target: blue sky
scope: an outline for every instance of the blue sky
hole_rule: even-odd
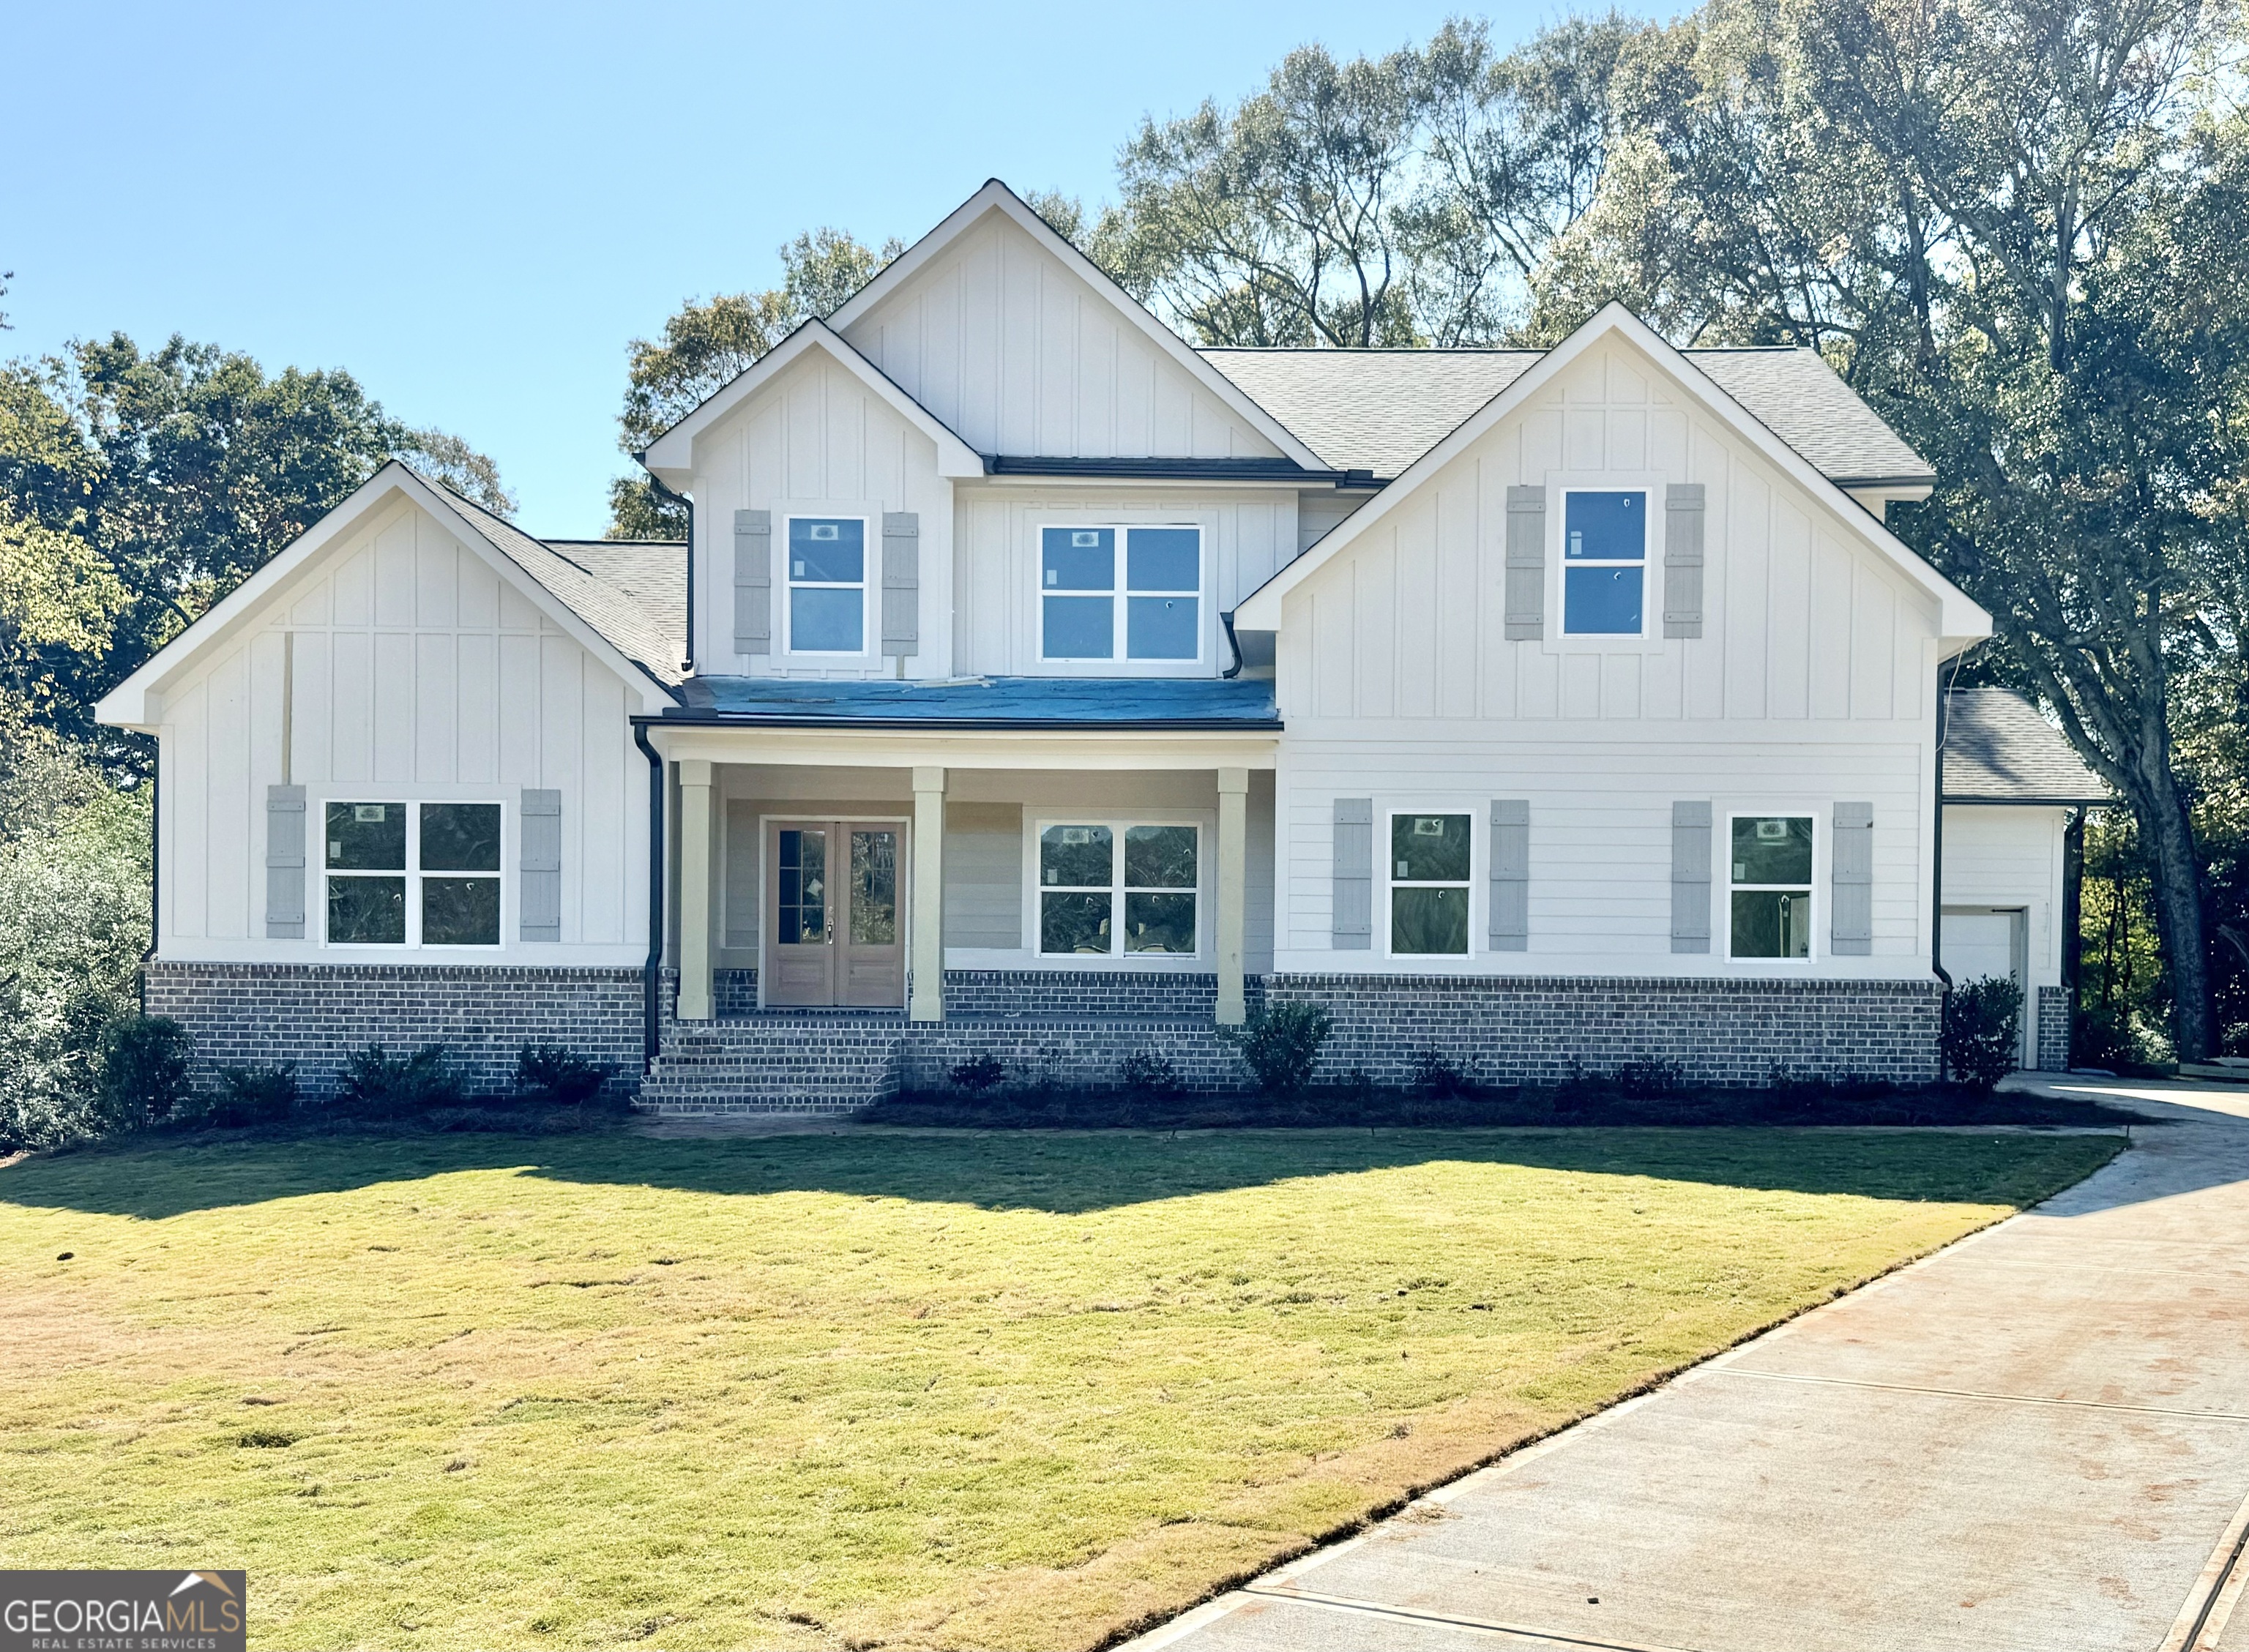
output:
[[[150,345],[174,332],[249,352],[266,365],[347,367],[398,417],[451,429],[496,456],[531,531],[561,537],[602,530],[608,479],[625,469],[614,427],[629,339],[653,333],[683,298],[773,284],[779,244],[815,224],[911,240],[993,175],[1026,191],[1056,187],[1095,202],[1111,195],[1115,151],[1139,121],[1253,90],[1287,49],[1314,38],[1346,55],[1424,39],[1456,6],[1302,0],[1289,7],[1155,0],[1128,4],[492,6],[59,5],[0,0],[0,30],[15,67],[0,127],[0,268],[14,271],[0,354],[38,353],[120,328]],[[1482,9],[1502,42],[1522,38],[1558,8],[1515,3]]]

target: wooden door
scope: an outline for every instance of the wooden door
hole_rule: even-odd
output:
[[[897,823],[831,821],[769,822],[766,838],[766,906],[763,1002],[769,1007],[900,1007],[904,1003],[904,828]]]

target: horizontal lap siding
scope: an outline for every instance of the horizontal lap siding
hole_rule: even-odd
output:
[[[265,788],[283,780],[283,729],[289,729],[289,780],[307,788],[313,807],[358,788],[375,798],[497,799],[509,808],[509,843],[521,788],[562,791],[563,942],[628,946],[643,922],[637,905],[645,820],[623,683],[423,512],[402,504],[330,555],[320,572],[285,594],[241,645],[221,652],[164,699],[166,940],[186,947],[264,937]],[[311,822],[307,936],[317,940],[322,896],[317,822]]]
[[[1944,905],[2024,908],[2027,914],[2029,964],[2032,981],[2059,981],[2060,963],[2059,906],[2062,894],[2062,836],[2065,812],[2059,809],[1955,805],[1946,810],[1944,845]]]

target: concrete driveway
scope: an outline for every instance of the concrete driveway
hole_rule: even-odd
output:
[[[2076,1086],[2153,1114],[2128,1154],[2058,1198],[1713,1361],[1664,1387],[1431,1495],[1366,1535],[1303,1558],[1140,1639],[1139,1652],[1278,1652],[1282,1649],[1628,1649],[1634,1652],[2162,1652],[2249,1651],[2249,1607],[2232,1614],[2249,1564],[2232,1566],[2249,1529],[2249,1091]]]

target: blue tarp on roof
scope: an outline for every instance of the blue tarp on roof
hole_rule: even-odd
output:
[[[824,681],[698,675],[682,685],[685,705],[665,720],[754,723],[1100,727],[1173,727],[1278,729],[1281,723],[1269,680],[979,677],[925,683],[891,680]]]

